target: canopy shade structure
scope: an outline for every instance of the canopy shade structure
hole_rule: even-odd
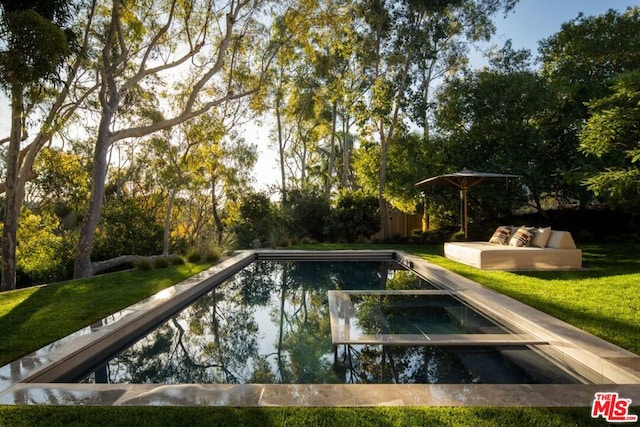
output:
[[[416,186],[420,187],[432,185],[451,185],[460,189],[461,219],[461,231],[464,231],[465,240],[468,236],[467,193],[469,189],[481,183],[489,181],[499,181],[503,180],[507,184],[509,179],[522,177],[520,175],[480,172],[469,170],[465,168],[462,171],[450,174],[441,175],[426,179],[415,184]]]

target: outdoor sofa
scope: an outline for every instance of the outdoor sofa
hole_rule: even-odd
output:
[[[582,251],[576,247],[575,243],[570,233],[566,231],[553,230],[549,228],[517,227],[502,226],[497,229],[489,242],[447,242],[444,246],[444,253],[446,258],[484,270],[537,270],[582,269]]]

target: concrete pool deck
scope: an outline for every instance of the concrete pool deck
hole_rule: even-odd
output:
[[[39,350],[0,369],[0,404],[152,406],[166,405],[187,406],[211,405],[216,406],[474,406],[591,407],[596,392],[616,392],[622,398],[640,402],[640,357],[512,299],[414,256],[395,251],[326,251],[322,252],[286,251],[245,251],[177,285]],[[188,384],[172,385],[148,384],[92,384],[52,383],[59,371],[73,371],[73,366],[88,363],[115,343],[118,333],[145,329],[177,305],[186,304],[197,294],[230,276],[256,259],[270,259],[296,256],[311,259],[326,257],[353,259],[364,256],[385,259],[390,257],[411,268],[426,279],[454,290],[475,307],[505,323],[516,325],[518,330],[550,344],[553,357],[566,363],[586,376],[596,384],[522,384],[502,385],[480,384],[421,384],[409,385],[377,384],[317,385],[305,384],[287,385],[275,384],[213,385]]]

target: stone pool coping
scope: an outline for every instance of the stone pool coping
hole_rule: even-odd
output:
[[[591,407],[596,392],[616,392],[622,397],[640,403],[640,357],[528,306],[415,256],[392,250],[318,251],[258,251],[243,251],[207,270],[105,319],[7,365],[0,369],[0,404],[86,405],[115,406],[155,406],[160,405],[193,406],[205,405],[224,406],[530,406],[534,407],[569,406]],[[171,385],[147,384],[74,384],[50,383],[47,378],[69,361],[82,363],[100,355],[112,343],[114,332],[122,328],[133,330],[144,329],[177,306],[184,306],[196,295],[203,293],[256,259],[270,259],[296,256],[311,259],[354,259],[363,256],[367,258],[394,259],[410,267],[426,278],[456,290],[477,308],[504,321],[515,323],[518,328],[552,344],[555,357],[567,362],[578,361],[590,365],[590,375],[602,384],[543,385],[437,384],[401,385],[385,384],[309,385],[305,384],[285,385],[278,384],[212,385],[189,384]]]

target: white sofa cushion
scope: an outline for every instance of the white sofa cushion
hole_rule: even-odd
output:
[[[529,246],[544,248],[547,244],[551,234],[551,227],[544,228],[537,228],[535,231],[534,236]]]
[[[552,230],[548,241],[546,246],[547,248],[566,249],[575,249],[576,247],[575,243],[570,233],[566,231]]]
[[[576,248],[570,232],[551,230],[548,244],[545,248],[533,247],[516,247],[505,245],[492,244],[487,242],[448,242],[444,244],[444,253],[446,258],[484,270],[541,270],[578,269],[582,268],[582,251]]]

